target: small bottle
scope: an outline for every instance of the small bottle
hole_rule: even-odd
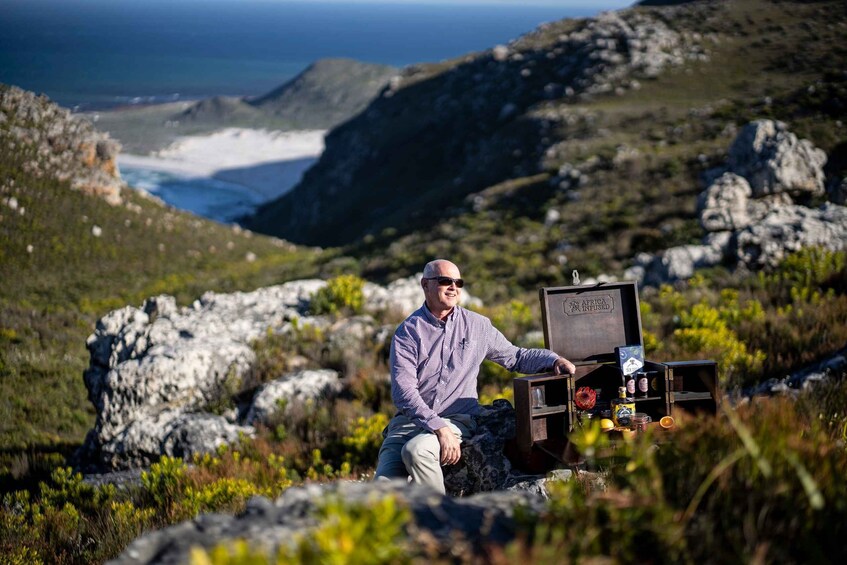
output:
[[[648,374],[647,372],[640,371],[635,374],[636,378],[635,394],[635,398],[647,398],[648,396],[649,385]]]
[[[637,389],[636,374],[629,374],[625,376],[625,385],[628,398],[629,397],[634,397]]]
[[[624,387],[619,387],[619,397],[611,400],[611,405],[612,419],[616,427],[630,427],[632,423],[632,417],[635,412],[635,404],[633,399],[627,396],[627,389]]]

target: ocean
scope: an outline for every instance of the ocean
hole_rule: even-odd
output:
[[[255,0],[0,0],[0,82],[45,94],[63,106],[79,110],[103,109],[130,104],[199,99],[215,95],[260,95],[284,83],[320,57],[344,57],[402,67],[413,63],[434,62],[505,43],[546,21],[594,15],[602,10],[623,7],[629,1],[611,0],[584,2],[581,7],[570,7],[574,2],[540,5],[529,3],[391,3]]]

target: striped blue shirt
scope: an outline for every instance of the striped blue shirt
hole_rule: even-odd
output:
[[[511,344],[499,330],[484,316],[457,306],[445,321],[438,320],[424,304],[398,327],[392,340],[390,355],[392,399],[400,412],[424,429],[433,431],[447,425],[442,418],[458,414],[476,414],[479,410],[477,380],[480,365],[484,359],[488,359],[511,371],[527,374],[549,371],[559,356],[550,350],[521,348]]]

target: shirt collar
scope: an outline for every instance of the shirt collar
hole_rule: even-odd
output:
[[[423,312],[426,319],[431,323],[438,326],[445,326],[447,322],[452,320],[456,315],[456,311],[460,308],[457,304],[451,312],[444,321],[438,319],[428,308],[425,301],[421,308]]]

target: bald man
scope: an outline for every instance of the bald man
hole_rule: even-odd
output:
[[[474,417],[479,411],[477,380],[480,364],[487,358],[509,370],[529,374],[551,371],[560,374],[575,372],[574,364],[549,350],[520,348],[513,345],[483,316],[465,309],[458,305],[464,283],[458,267],[450,261],[439,259],[426,264],[421,283],[425,297],[425,303],[400,325],[393,336],[390,352],[392,398],[398,411],[384,431],[376,474],[377,479],[404,477],[445,494],[442,466],[453,465],[461,458],[461,442],[474,433],[476,426]]]

